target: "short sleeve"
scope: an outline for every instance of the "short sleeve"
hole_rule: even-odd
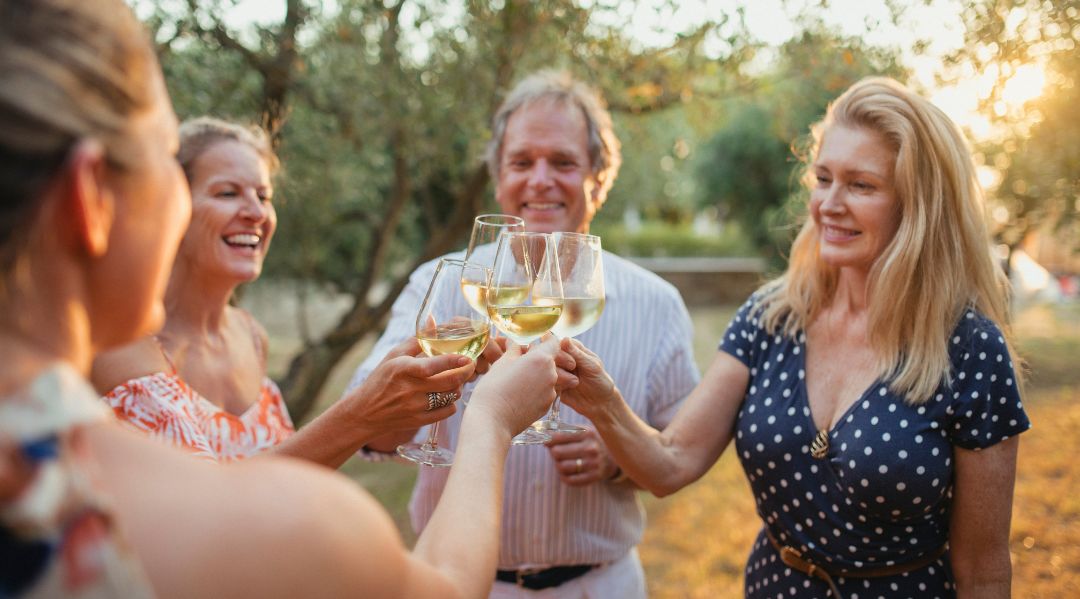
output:
[[[756,340],[761,329],[759,315],[756,310],[757,300],[756,296],[751,296],[738,310],[728,325],[720,344],[719,349],[731,355],[749,368],[754,367],[757,350]]]
[[[950,417],[948,433],[953,444],[963,448],[977,450],[991,446],[1027,430],[1031,425],[1023,406],[1013,363],[1001,330],[991,321],[970,311],[963,318],[949,342],[953,365],[952,401],[947,413]]]

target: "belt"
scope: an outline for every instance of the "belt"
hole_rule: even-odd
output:
[[[579,577],[596,568],[599,564],[559,566],[544,569],[506,570],[498,570],[495,577],[497,581],[511,583],[530,590],[538,590],[557,586]]]
[[[764,531],[771,544],[780,554],[781,560],[789,567],[824,581],[828,586],[834,599],[842,599],[832,577],[869,578],[891,576],[913,571],[924,567],[934,562],[948,550],[948,542],[935,550],[916,559],[905,563],[840,573],[831,572],[823,567],[812,562],[802,556],[802,552],[789,546],[782,545],[765,526]]]

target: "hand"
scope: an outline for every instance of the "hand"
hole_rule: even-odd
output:
[[[617,466],[597,433],[588,427],[583,433],[552,433],[552,439],[546,445],[560,475],[562,482],[571,486],[582,486],[610,479],[615,474]]]
[[[562,349],[562,344],[555,356],[555,361],[558,377],[555,387],[558,393],[562,393],[565,389],[569,389],[578,384],[577,376],[573,372],[576,366],[574,358],[567,352]]]
[[[468,411],[488,415],[495,420],[495,425],[512,434],[519,432],[543,415],[555,398],[555,385],[558,380],[554,356],[559,352],[558,340],[549,335],[542,343],[524,350],[517,344],[509,344],[506,351],[473,390]],[[567,385],[576,384],[576,376],[568,373]]]
[[[562,394],[562,401],[576,411],[592,420],[592,415],[603,409],[608,403],[618,399],[614,381],[604,369],[602,362],[597,355],[576,340],[566,337],[561,343],[561,348],[573,359],[575,366],[573,371],[577,379],[577,385],[571,389],[566,389]]]
[[[485,350],[477,360],[474,373],[469,381],[475,380],[478,376],[486,373],[490,368],[502,355],[506,351],[507,339],[503,337],[496,338],[492,336],[489,340]]]
[[[474,364],[468,357],[452,354],[433,357],[420,356],[421,349],[415,339],[410,339],[393,348],[362,385],[347,395],[342,401],[349,403],[349,412],[358,425],[379,433],[401,430],[414,430],[424,425],[447,418],[456,411],[456,402],[428,412],[430,392],[457,392],[460,397],[461,388],[473,373]]]

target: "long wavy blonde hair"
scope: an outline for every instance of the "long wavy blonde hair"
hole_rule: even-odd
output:
[[[1008,312],[1008,282],[991,249],[982,195],[971,154],[961,132],[941,110],[890,78],[864,78],[831,103],[823,120],[813,126],[805,182],[810,183],[812,165],[825,135],[834,126],[869,129],[883,135],[892,145],[896,155],[893,180],[902,215],[898,231],[874,263],[868,279],[868,336],[878,374],[888,379],[890,389],[914,404],[924,403],[942,383],[952,383],[947,341],[966,307],[974,308],[1005,331]],[[758,304],[766,329],[794,336],[809,325],[833,299],[837,284],[837,270],[820,259],[818,226],[808,217],[794,241],[786,273],[763,287]]]

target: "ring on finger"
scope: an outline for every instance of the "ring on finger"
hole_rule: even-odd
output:
[[[577,458],[575,461],[576,467],[576,471],[574,472],[579,474],[583,472],[583,465],[584,463],[582,458]]]
[[[459,398],[458,392],[451,391],[447,392],[428,392],[428,404],[427,411],[431,411],[440,408],[444,407],[452,403]]]

